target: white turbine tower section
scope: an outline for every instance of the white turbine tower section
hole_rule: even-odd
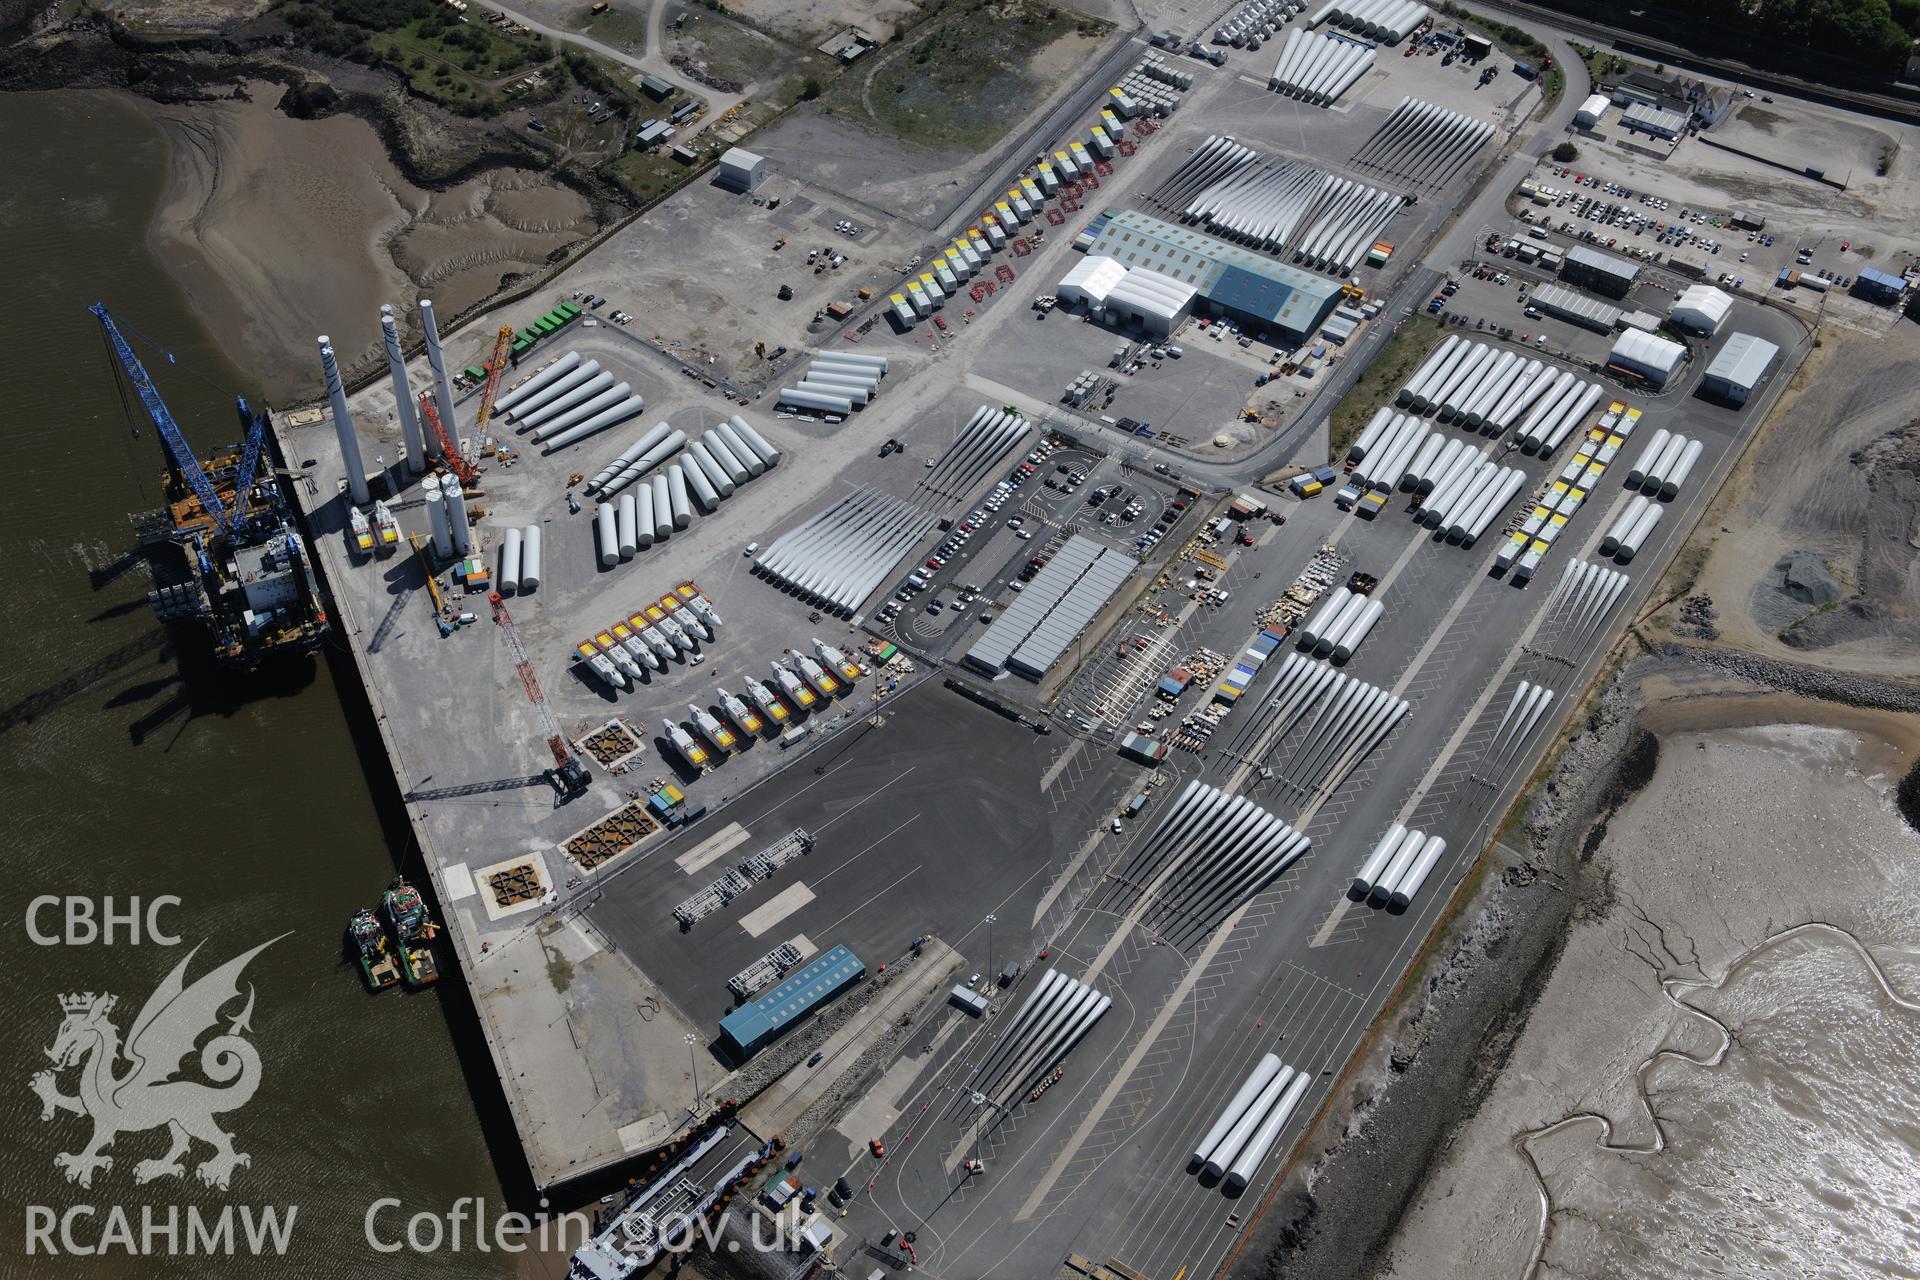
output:
[[[699,438],[707,451],[726,472],[736,486],[743,484],[751,477],[747,467],[735,457],[725,440],[714,429],[710,428]]]
[[[1384,614],[1384,602],[1377,600],[1370,600],[1358,616],[1343,631],[1332,646],[1331,659],[1339,664],[1348,661]]]
[[[431,300],[421,299],[419,307],[427,357],[434,383],[435,397],[441,423],[450,439],[459,448],[460,443],[451,384],[447,374]]]
[[[629,493],[620,496],[617,501],[617,543],[619,558],[623,560],[630,559],[638,550],[637,531],[637,510],[633,495]]]
[[[526,526],[523,532],[522,561],[519,593],[523,595],[532,592],[539,586],[542,576],[542,531],[538,525]]]
[[[612,373],[601,372],[572,385],[569,389],[557,397],[544,401],[538,408],[518,417],[521,427],[536,427],[570,409],[591,399],[615,385]],[[537,432],[535,438],[543,438]]]
[[[721,467],[702,441],[694,440],[687,445],[687,455],[707,478],[722,499],[732,496],[735,490],[735,485],[725,469]]]
[[[343,469],[352,502],[355,506],[363,506],[371,500],[365,465],[349,411],[343,385],[329,338],[322,334],[318,339],[324,378],[329,394],[331,414],[342,459]]]
[[[1471,352],[1475,345],[1459,339],[1455,345],[1442,344],[1436,352],[1436,359],[1430,361],[1431,369],[1408,384],[1404,394],[1407,408],[1416,413],[1424,414],[1431,411],[1435,397],[1451,377],[1452,372]],[[1453,342],[1458,336],[1454,335],[1448,342]]]
[[[1389,901],[1393,888],[1413,866],[1427,842],[1424,832],[1409,829],[1405,832],[1394,851],[1385,871],[1375,879],[1371,895],[1374,900]]]
[[[1284,1066],[1271,1077],[1240,1118],[1208,1156],[1204,1168],[1206,1176],[1216,1179],[1222,1178],[1243,1150],[1256,1128],[1264,1121],[1296,1074],[1292,1068]]]
[[[635,506],[635,526],[636,542],[639,547],[648,547],[654,543],[656,526],[652,488],[650,484],[640,484],[629,494],[622,494],[622,502],[631,496]]]
[[[1681,489],[1689,478],[1703,451],[1703,442],[1698,439],[1690,439],[1682,453],[1670,470],[1663,476],[1659,496],[1666,501],[1677,497]]]
[[[1640,515],[1652,503],[1645,496],[1636,495],[1608,529],[1599,546],[1599,553],[1604,556],[1612,556],[1619,548],[1623,539]]]
[[[444,503],[439,476],[430,474],[423,480],[421,491],[423,504],[427,511],[432,541],[437,554],[443,561],[453,555],[453,543]]]
[[[1338,639],[1365,608],[1368,602],[1366,596],[1351,593],[1337,614],[1328,622],[1313,646],[1314,656],[1321,657],[1329,655]]]
[[[1374,416],[1358,435],[1349,449],[1347,456],[1347,462],[1357,463],[1363,460],[1393,419],[1394,415],[1389,407],[1384,406],[1377,410]]]
[[[799,392],[813,393],[846,399],[853,407],[863,407],[869,403],[872,393],[868,387],[856,381],[840,379],[831,375],[810,373],[794,389]]]
[[[1620,539],[1616,552],[1616,560],[1622,564],[1631,562],[1662,517],[1665,509],[1660,503],[1649,503]]]
[[[1461,443],[1456,439],[1448,438],[1437,432],[1430,432],[1421,442],[1420,446],[1407,466],[1400,485],[1417,493],[1423,481],[1430,483],[1429,476],[1432,468],[1446,447]]]
[[[617,456],[590,479],[584,487],[590,492],[599,490],[613,482],[622,471],[671,434],[672,429],[667,422],[663,421],[651,428],[638,440]]]
[[[680,464],[676,463],[668,464],[665,473],[671,509],[671,519],[676,530],[683,530],[690,526],[692,514],[687,481]]]
[[[521,426],[533,428],[529,437],[536,442],[548,441],[587,419],[632,397],[631,385],[625,382],[614,384],[611,375],[602,373],[544,405],[521,422]]]
[[[1348,587],[1335,587],[1299,631],[1298,642],[1303,648],[1312,648],[1327,625],[1340,611],[1347,601],[1356,595]]]
[[[1688,437],[1676,434],[1669,439],[1660,453],[1647,470],[1641,487],[1643,492],[1658,493],[1688,444]]]
[[[777,466],[782,456],[781,452],[767,441],[756,429],[741,416],[735,415],[728,419],[735,431],[760,458],[769,470]],[[884,361],[881,361],[881,368],[884,373]]]
[[[1260,1092],[1280,1070],[1282,1064],[1276,1055],[1265,1054],[1223,1112],[1194,1149],[1192,1158],[1195,1165],[1204,1165],[1211,1154],[1233,1126],[1246,1112]]]
[[[465,555],[472,549],[471,528],[462,487],[454,477],[449,476],[442,482],[442,494],[455,555]]]
[[[517,386],[500,394],[496,399],[495,408],[496,415],[505,413],[531,395],[549,386],[579,366],[582,358],[575,352],[570,351]]]
[[[1387,831],[1361,866],[1352,883],[1350,892],[1364,898],[1372,892],[1373,887],[1392,860],[1407,829],[1396,821],[1390,825]]]
[[[1660,456],[1665,446],[1672,435],[1667,429],[1662,428],[1655,431],[1639,455],[1635,466],[1629,470],[1625,482],[1628,488],[1642,488],[1650,471],[1651,466]]]
[[[720,422],[712,429],[727,446],[729,450],[747,471],[749,478],[756,477],[766,472],[767,464],[744,441],[729,422]]]
[[[1517,468],[1503,468],[1476,503],[1448,525],[1447,539],[1470,547],[1476,538],[1519,492],[1525,480],[1525,474]]]
[[[1296,1072],[1286,1090],[1276,1103],[1265,1120],[1248,1141],[1241,1154],[1228,1171],[1225,1184],[1230,1193],[1244,1191],[1296,1110],[1312,1080],[1306,1072]]]
[[[703,470],[696,463],[690,454],[675,462],[683,474],[685,480],[691,491],[692,500],[708,515],[718,510],[721,498],[716,488]]]
[[[1582,422],[1586,416],[1606,393],[1600,384],[1588,383],[1578,398],[1539,445],[1539,453],[1544,456],[1553,453]]]
[[[417,406],[412,392],[392,306],[383,304],[380,308],[380,319],[389,367],[390,378],[396,402],[396,413],[401,425],[404,445],[407,452],[407,471],[417,475],[426,468],[427,448],[418,416]]]
[[[598,539],[600,561],[603,568],[611,568],[618,564],[621,559],[617,527],[617,511],[615,505],[610,503],[601,503],[596,510],[596,527]]]
[[[685,432],[670,429],[665,436],[657,436],[657,431],[668,424],[660,423],[642,439],[652,441],[645,451],[621,466],[619,471],[599,487],[603,495],[617,491],[639,479],[687,443]]]
[[[1470,449],[1465,441],[1456,437],[1446,439],[1440,451],[1414,479],[1413,491],[1421,496],[1431,494],[1441,478],[1449,474],[1459,457]]]
[[[503,415],[523,425],[531,418],[535,418],[543,408],[597,377],[602,372],[598,360],[590,360],[584,364],[566,371],[553,381],[527,395],[516,404],[513,410]]]
[[[1472,463],[1446,482],[1437,486],[1435,491],[1423,505],[1417,517],[1420,523],[1432,528],[1443,529],[1445,520],[1461,506],[1469,502],[1499,469],[1495,463],[1480,454],[1472,454]]]
[[[1393,886],[1389,902],[1389,906],[1405,909],[1419,891],[1448,847],[1444,839],[1437,836],[1429,836],[1418,857]]]
[[[654,539],[656,543],[668,540],[674,528],[670,492],[665,474],[656,473],[649,478],[651,493]]]
[[[1563,406],[1567,405],[1578,394],[1579,380],[1571,371],[1561,371],[1535,404],[1517,430],[1517,438],[1523,448],[1537,441],[1543,424],[1549,422]]]
[[[1463,441],[1461,450],[1442,466],[1437,466],[1433,485],[1420,512],[1416,513],[1416,523],[1432,523],[1427,519],[1435,503],[1447,500],[1465,478],[1482,463],[1490,460],[1490,453],[1487,447],[1476,449]]]
[[[500,576],[499,589],[504,596],[517,594],[522,573],[523,535],[521,529],[509,527],[504,533],[499,564]]]
[[[638,415],[644,410],[644,398],[637,396],[629,396],[610,407],[599,410],[591,417],[558,433],[543,442],[543,451],[547,456],[578,441]],[[610,397],[615,393],[611,391],[605,394]],[[588,411],[583,408],[575,413]]]

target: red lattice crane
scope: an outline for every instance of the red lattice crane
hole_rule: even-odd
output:
[[[432,391],[421,392],[419,399],[421,414],[429,426],[439,445],[443,460],[456,476],[463,488],[471,488],[478,474],[477,467],[463,456],[440,419]]]
[[[511,345],[514,335],[513,327],[504,325],[499,329],[492,357],[486,365],[487,377],[474,421],[474,433],[476,437],[484,432],[492,416],[494,405],[505,370],[508,366]]]
[[[556,765],[548,775],[562,795],[570,797],[584,791],[591,781],[590,774],[570,749],[546,701],[536,674],[519,640],[514,624],[499,592],[488,595],[495,622],[500,626],[527,696],[536,710],[547,733],[547,744]]]

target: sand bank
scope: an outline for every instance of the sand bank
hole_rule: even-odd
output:
[[[1578,875],[1597,889],[1571,921],[1563,951],[1477,1110],[1455,1130],[1394,1233],[1384,1274],[1428,1277],[1526,1274],[1540,1245],[1541,1183],[1554,1207],[1543,1260],[1554,1275],[1696,1274],[1703,1256],[1718,1257],[1730,1273],[1809,1274],[1848,1256],[1873,1275],[1877,1232],[1900,1217],[1901,1183],[1920,1162],[1920,1149],[1896,1132],[1862,1140],[1920,1104],[1912,1079],[1888,1080],[1881,1054],[1891,1042],[1920,1044],[1920,1016],[1889,1000],[1844,937],[1856,937],[1909,997],[1919,994],[1920,924],[1904,906],[1920,886],[1920,838],[1899,819],[1890,793],[1916,752],[1911,719],[1771,694],[1656,704],[1640,721],[1660,730],[1660,760],[1649,783],[1614,814]],[[1777,934],[1811,920],[1845,932],[1808,936],[1747,956]],[[1657,1097],[1658,1129],[1642,1090]]]
[[[248,87],[253,100],[152,107],[172,145],[171,173],[150,233],[156,255],[181,284],[195,310],[275,403],[313,395],[319,389],[313,337],[327,332],[348,367],[379,352],[378,305],[389,301],[408,313],[419,296],[432,296],[441,315],[451,316],[498,290],[503,279],[540,269],[551,252],[591,234],[595,226],[589,201],[527,169],[496,169],[441,191],[424,191],[401,176],[372,126],[352,115],[298,121],[277,110],[278,87],[260,82]]]

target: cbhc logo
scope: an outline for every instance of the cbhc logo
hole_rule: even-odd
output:
[[[42,895],[31,899],[24,919],[29,938],[38,945],[137,945],[144,941],[163,946],[179,945],[181,937],[165,932],[158,921],[162,908],[179,907],[182,899],[168,894],[143,901],[137,896],[122,901],[109,896],[97,901],[89,897]]]

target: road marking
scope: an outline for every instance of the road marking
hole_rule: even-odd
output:
[[[1250,903],[1244,904],[1223,921],[1197,956],[1097,1100],[1012,1220],[1018,1222],[1027,1220],[1034,1214],[1127,1083],[1136,1068],[1150,1050],[1173,1015],[1184,1002],[1248,910]]]
[[[739,925],[751,936],[757,938],[812,901],[815,895],[804,882],[797,882],[783,890],[773,898],[742,917]]]
[[[1352,900],[1343,893],[1324,925],[1309,943],[1310,948],[1319,948],[1326,945],[1340,924],[1349,909],[1353,904]]]
[[[922,814],[917,811],[911,816],[829,871],[817,877],[815,883],[821,883],[850,866],[854,862],[916,821]]]
[[[692,874],[713,863],[749,838],[749,831],[737,821],[723,828],[707,839],[676,858],[676,864],[682,872]]]
[[[1043,775],[1040,784],[1040,789],[1043,793],[1049,790],[1060,775],[1086,745],[1086,739],[1075,738]]]
[[[1032,922],[1037,925],[1059,896],[1076,877],[1093,851],[1108,833],[1104,827],[1098,829],[1087,839],[1037,903]]]
[[[823,934],[830,933],[851,917],[891,891],[920,870],[924,863],[917,863],[899,878],[882,888],[866,900],[839,918],[831,922],[822,929]]]
[[[878,787],[840,813],[819,824],[815,829],[816,834],[853,812],[917,769],[917,766],[911,766]]]

